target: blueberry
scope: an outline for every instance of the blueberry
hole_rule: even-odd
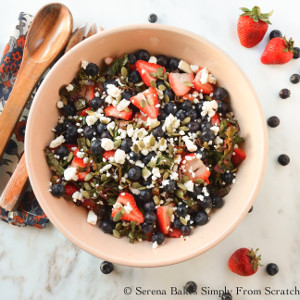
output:
[[[200,204],[203,209],[207,208],[211,208],[212,206],[212,201],[211,197],[207,196],[204,196],[203,200],[200,202]]]
[[[193,199],[197,201],[199,199],[196,197],[202,193],[202,187],[195,185],[194,186],[194,190],[191,194],[193,198]]]
[[[158,119],[160,121],[164,121],[168,115],[167,114],[164,110],[160,110],[159,112]]]
[[[130,151],[128,155],[129,155],[130,159],[130,160],[137,161],[137,160],[141,160],[142,156],[143,155],[139,152],[138,154],[133,151]]]
[[[134,142],[130,139],[132,138],[127,137],[129,138],[126,138],[122,140],[120,148],[126,152],[124,153],[129,153],[131,149],[129,148],[132,147],[133,143]]]
[[[180,229],[181,232],[183,236],[187,236],[190,235],[191,231],[191,230],[190,226],[186,225],[183,225]]]
[[[68,148],[65,146],[61,146],[56,150],[56,154],[60,156],[60,158],[63,158],[68,156],[69,152]]]
[[[147,61],[150,59],[150,55],[148,51],[147,50],[141,49],[142,50],[138,50],[136,54],[137,58],[137,59]]]
[[[156,156],[156,153],[153,151],[147,154],[147,155],[142,158],[142,162],[146,165],[150,162],[152,158]]]
[[[133,83],[135,84],[138,83],[142,81],[141,77],[138,71],[134,70],[135,71],[132,71],[129,73],[128,80]]]
[[[63,113],[67,116],[71,116],[75,115],[77,110],[76,109],[73,103],[71,103],[67,104],[67,105],[63,107]]]
[[[185,100],[181,105],[181,109],[185,111],[190,111],[188,110],[192,109],[192,102],[188,100]]]
[[[284,154],[280,154],[282,155],[279,155],[278,160],[279,164],[283,165],[281,166],[286,166],[290,163],[290,159],[288,155]]]
[[[177,210],[176,211],[178,216],[181,217],[185,217],[188,213],[188,208],[186,204],[184,203],[185,204],[180,204],[177,206]]]
[[[130,65],[134,65],[136,63],[137,59],[135,54],[131,53],[128,55],[128,60]]]
[[[277,264],[273,263],[269,263],[266,267],[266,271],[270,276],[274,276],[275,275],[279,272],[279,268],[278,268]]]
[[[113,79],[110,79],[108,80],[103,83],[103,88],[105,92],[107,89],[107,85],[111,84],[116,86],[117,87],[119,85],[117,81]]]
[[[157,64],[158,64],[164,67],[167,67],[168,63],[168,58],[164,55],[160,55],[158,56],[157,57]]]
[[[113,226],[114,226],[110,220],[103,220],[100,227],[103,232],[106,233],[112,233],[113,231]]]
[[[252,205],[248,212],[249,213],[251,213],[253,211],[253,207]]]
[[[286,89],[282,89],[279,94],[280,98],[285,99],[289,98],[291,94],[290,90],[289,90],[285,88]]]
[[[196,111],[197,110],[191,109],[190,110],[186,112],[186,116],[191,118],[191,120],[193,120],[197,119],[198,115]]]
[[[51,190],[51,194],[56,197],[59,197],[64,195],[65,193],[65,189],[64,185],[63,185],[59,183],[52,185]]]
[[[298,59],[300,56],[300,48],[298,47],[294,47],[293,50],[294,51],[293,56],[294,59]]]
[[[203,142],[207,142],[212,141],[215,137],[215,135],[213,131],[209,130],[206,130],[202,132],[201,135],[201,139]]]
[[[207,213],[204,211],[201,211],[197,212],[194,218],[194,221],[196,225],[204,225],[208,223],[209,219]]]
[[[169,60],[168,64],[168,68],[172,71],[176,70],[178,67],[180,61],[178,61],[180,60],[174,57],[171,57]]]
[[[222,181],[224,181],[226,185],[232,184],[232,182],[235,178],[235,173],[228,172],[224,172],[226,173],[222,174],[221,179],[222,177]]]
[[[180,109],[180,111],[179,109],[175,115],[176,118],[182,121],[186,118],[186,114],[184,110]]]
[[[200,154],[201,155],[201,159],[203,162],[206,158],[206,156],[207,156],[205,151],[200,149],[199,148],[196,152],[196,154]]]
[[[206,122],[201,123],[201,131],[210,131],[210,129],[212,126],[212,124],[211,123],[206,121]]]
[[[101,155],[103,152],[103,150],[101,146],[101,139],[97,138],[95,140],[91,142],[91,145],[90,149],[93,155]]]
[[[282,37],[282,33],[278,30],[272,30],[269,35],[269,38],[270,40],[274,38],[279,37],[281,38]]]
[[[175,99],[175,94],[172,89],[168,88],[164,91],[164,95],[168,96],[169,100],[171,101]]]
[[[223,101],[228,97],[228,93],[226,89],[222,87],[217,87],[214,92],[214,95],[215,99],[222,101]]]
[[[68,136],[72,137],[76,137],[78,135],[77,128],[75,125],[71,125],[69,126],[68,127],[66,133]]]
[[[113,264],[107,261],[103,261],[100,266],[100,269],[103,274],[107,274],[111,273],[114,269],[114,268]]]
[[[61,133],[64,131],[64,127],[62,123],[58,123],[55,127],[54,130],[55,128],[55,132],[58,136],[62,134]]]
[[[194,133],[198,131],[199,129],[200,131],[200,124],[197,122],[193,122],[193,121],[189,123],[188,122],[187,126],[190,130],[190,131]]]
[[[109,131],[106,130],[102,132],[100,136],[102,139],[105,138],[112,139],[112,137]]]
[[[153,224],[150,224],[144,223],[142,224],[141,225],[141,226],[143,233],[148,234],[152,232],[154,228]]]
[[[91,105],[92,109],[96,111],[98,109],[103,105],[103,101],[100,97],[97,97],[93,98],[90,105]]]
[[[140,198],[142,202],[147,202],[151,200],[152,200],[152,190],[150,189],[143,189],[145,190],[141,190],[139,195],[139,199]]]
[[[181,228],[182,224],[179,218],[177,216],[175,219],[174,217],[173,226],[174,228],[179,229]]]
[[[70,120],[65,120],[62,125],[63,125],[64,130],[68,130],[67,129],[69,126],[75,124]]]
[[[167,103],[164,109],[167,114],[167,115],[172,114],[174,117],[178,109],[177,108],[176,104],[172,102],[168,102],[170,103]]]
[[[168,182],[168,184],[164,186],[164,191],[169,192],[167,193],[171,193],[175,191],[175,188],[176,184],[175,180],[169,179]]]
[[[222,207],[224,203],[223,198],[217,195],[213,195],[211,200],[212,202],[212,207],[216,208],[220,208]]]
[[[200,114],[201,114],[204,102],[202,101],[200,101],[196,106],[196,110],[200,116]]]
[[[226,102],[220,101],[219,101],[218,105],[217,112],[222,113],[220,114],[224,115],[228,112],[229,108],[228,104]]]
[[[148,20],[150,23],[155,23],[157,20],[157,15],[153,13],[149,15]]]
[[[156,222],[157,218],[156,213],[152,211],[149,211],[145,213],[145,223],[150,224],[152,224]]]
[[[148,201],[150,202],[146,202],[144,205],[145,212],[146,211],[155,211],[155,203],[152,201]]]
[[[300,75],[298,74],[293,74],[292,76],[291,74],[290,81],[291,83],[295,84],[299,83],[300,79]]]
[[[86,75],[90,76],[94,76],[98,74],[99,72],[99,68],[96,64],[92,63],[90,63],[86,66],[85,73]]]
[[[155,231],[157,232],[154,232],[151,239],[153,243],[155,242],[159,245],[160,245],[164,242],[165,238],[164,234],[160,231]]]
[[[96,130],[99,135],[101,135],[105,130],[106,132],[107,126],[105,124],[101,123],[99,125],[98,123]]]
[[[141,179],[142,175],[142,170],[141,168],[136,166],[132,166],[128,171],[128,179],[132,181],[139,181]]]
[[[65,134],[64,139],[65,137],[65,142],[69,144],[75,144],[77,143],[77,139],[76,136],[71,136],[67,134]]]
[[[164,85],[165,86],[164,80],[158,79],[156,81],[156,86],[159,87],[160,85]]]
[[[152,134],[155,138],[162,137],[163,137],[165,133],[162,128],[162,125],[159,126],[153,129]]]
[[[189,281],[185,284],[184,289],[188,294],[195,294],[197,291],[197,284],[193,281]]]
[[[142,177],[141,184],[143,186],[147,186],[151,185],[152,181],[151,176],[149,176],[146,180],[143,178]]]
[[[85,126],[83,130],[84,137],[85,137],[89,139],[93,139],[91,138],[95,137],[96,133],[96,129],[94,127],[90,126]]]
[[[127,90],[121,93],[122,100],[123,99],[130,100],[130,99],[132,96],[131,92]]]
[[[232,296],[230,292],[226,291],[227,292],[223,292],[221,296],[221,300],[232,300]]]
[[[280,119],[278,117],[274,116],[270,117],[269,117],[267,121],[268,126],[270,126],[272,128],[278,127],[280,123]]]

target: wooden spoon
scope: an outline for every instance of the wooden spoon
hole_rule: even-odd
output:
[[[6,146],[11,136],[15,126],[24,108],[27,101],[39,79],[50,65],[57,57],[65,47],[71,34],[73,25],[73,18],[68,8],[62,4],[58,3],[51,3],[41,8],[36,15],[33,20],[29,30],[23,52],[23,58],[16,81],[5,106],[0,116],[0,135],[1,139],[0,146],[0,160],[2,157]]]

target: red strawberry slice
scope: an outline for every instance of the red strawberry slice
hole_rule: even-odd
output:
[[[190,180],[194,181],[197,179],[201,179],[209,183],[209,180],[210,172],[206,166],[200,158],[197,158],[197,155],[194,153],[190,154],[189,154],[184,157],[181,163],[181,167],[182,173],[190,178]]]
[[[89,172],[90,171],[88,165],[84,163],[83,158],[80,158],[76,156],[75,155],[72,161],[71,166],[71,167],[75,167],[77,168],[77,172],[78,180],[83,182],[86,176]],[[87,171],[82,171],[82,169],[84,169]]]
[[[202,93],[205,94],[209,94],[214,92],[214,85],[212,83],[208,82],[207,82],[203,84],[201,83],[202,71],[205,68],[200,68],[196,75],[194,80],[193,83],[194,87],[197,91]]]
[[[109,160],[109,158],[114,156],[116,151],[115,150],[111,150],[109,151],[105,151],[103,154],[103,158],[106,158],[104,159]]]
[[[169,232],[168,231],[168,236],[174,238],[180,238],[182,235],[181,231],[179,230],[181,229],[171,228]]]
[[[231,160],[231,161],[236,168],[244,159],[245,161],[246,156],[245,152],[241,149],[237,148],[233,150],[234,155],[232,155]]]
[[[212,117],[211,116],[211,121],[212,125],[217,126],[219,125],[220,121],[220,119],[218,113],[214,113],[216,114]]]
[[[87,88],[85,96],[86,99],[90,101],[95,97],[95,86],[93,85],[89,85]]]
[[[89,107],[84,109],[83,109],[80,114],[80,116],[87,116],[88,115],[87,111],[92,111],[91,107]]]
[[[116,202],[121,204],[124,206],[129,206],[133,209],[128,213],[124,213],[121,219],[127,221],[135,221],[138,223],[143,223],[144,221],[144,217],[142,213],[138,208],[136,204],[135,200],[132,194],[125,192],[123,192],[119,194],[119,195]],[[119,207],[113,207],[111,216],[113,217],[122,209]]]
[[[150,88],[130,98],[131,103],[137,107],[145,114],[150,118],[154,119],[157,118],[159,109],[158,108],[158,97],[156,89],[154,87],[150,87]]]
[[[194,97],[191,93],[188,93],[182,96],[182,98],[186,100],[192,101],[193,102],[195,98]]]
[[[177,96],[182,96],[188,93],[192,87],[192,83],[194,79],[194,77],[193,73],[169,73],[168,75],[168,79],[172,89]]]
[[[159,206],[157,209],[156,213],[157,215],[157,219],[162,233],[167,234],[169,233],[171,224],[171,217],[173,213],[173,208],[175,205],[174,203],[170,203],[168,204],[163,206]]]
[[[78,150],[78,146],[75,144],[64,144],[65,148],[66,146],[67,148],[69,151],[70,152],[74,152],[72,151]]]
[[[69,196],[72,196],[74,192],[75,193],[76,191],[80,191],[78,190],[80,189],[72,184],[69,183],[65,185],[65,194]]]
[[[83,199],[82,201],[82,205],[88,208],[93,209],[96,205],[95,201],[91,199]]]
[[[151,86],[151,82],[152,80],[156,81],[158,79],[153,77],[149,74],[157,72],[158,69],[161,68],[163,69],[163,72],[166,72],[166,69],[160,65],[154,63],[150,63],[146,61],[140,60],[139,59],[136,63],[136,68],[138,71],[144,83],[149,87]]]
[[[117,118],[119,119],[130,120],[132,116],[132,110],[128,108],[129,111],[124,111],[126,110],[120,111],[115,107],[113,106],[109,106],[105,108],[105,115],[111,117]]]

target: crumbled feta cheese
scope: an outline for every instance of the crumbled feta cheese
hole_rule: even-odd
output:
[[[191,70],[195,73],[199,70],[199,66],[195,65],[190,65]]]
[[[111,120],[111,118],[105,117],[100,117],[100,121],[102,122],[109,123]]]
[[[113,149],[114,148],[114,144],[112,140],[107,138],[102,138],[101,141],[101,146],[104,150],[108,151]]]
[[[120,164],[124,164],[126,156],[126,155],[125,151],[121,150],[122,149],[117,149],[115,153],[115,162]]]
[[[129,202],[127,202],[127,203],[124,207],[125,214],[130,214],[130,213],[133,209]]]
[[[83,198],[82,194],[80,193],[82,192],[77,191],[73,193],[72,196],[73,201],[76,202],[78,200],[80,200],[80,202]]]
[[[150,56],[149,60],[147,61],[150,63],[155,63],[156,65],[157,61],[157,58],[154,56]]]
[[[137,166],[143,168],[145,167],[145,165],[142,161],[138,160],[135,162],[136,167]]]
[[[219,131],[219,127],[217,126],[213,126],[209,129],[214,132],[215,135],[217,135]]]
[[[74,88],[75,87],[71,84],[69,84],[66,86],[66,90],[69,92],[73,90]]]
[[[132,187],[129,187],[130,191],[135,195],[139,195],[140,194],[140,190],[136,189]]]
[[[60,109],[64,107],[64,104],[60,99],[57,103],[57,108],[58,108]]]
[[[182,60],[180,60],[178,67],[178,68],[186,73],[193,73],[193,72],[190,67],[190,65],[186,62]]]
[[[70,180],[76,181],[78,180],[78,176],[76,174],[76,167],[67,167],[69,168],[65,169],[64,173],[64,177],[66,181],[72,181]]]
[[[113,84],[108,84],[107,87],[107,94],[115,98],[119,97],[120,96],[122,91],[117,87]]]
[[[209,117],[213,117],[215,113],[216,109],[217,111],[218,106],[217,102],[214,100],[210,101],[204,101],[203,103],[201,115],[202,116],[208,115]]]
[[[84,157],[83,160],[84,164],[88,164],[89,162],[89,158],[88,157]]]
[[[83,60],[81,63],[81,68],[85,70],[88,64],[88,61]]]
[[[162,181],[162,186],[167,186],[169,184],[169,180],[167,179]]]
[[[97,216],[93,210],[91,210],[88,212],[87,221],[87,222],[91,224],[92,225],[96,225],[98,217]]]
[[[108,124],[107,125],[107,130],[111,130],[109,129],[113,130],[115,127],[115,122],[113,121]]]
[[[109,170],[112,166],[111,164],[108,164],[106,165],[98,171],[101,173],[103,173]]]
[[[98,119],[96,115],[88,115],[86,118],[86,122],[88,126],[90,126],[94,125],[97,121]]]
[[[130,101],[126,100],[127,99],[122,99],[117,106],[117,110],[120,111],[122,111],[130,105]]]
[[[54,138],[53,142],[52,140],[49,147],[51,148],[55,148],[59,146],[65,142],[65,139],[63,135],[58,136],[55,140]]]
[[[152,245],[153,250],[154,249],[158,248],[158,243],[155,241]]]
[[[188,150],[188,151],[193,152],[195,152],[197,149],[197,147],[191,140],[187,139],[185,141],[186,146]]]
[[[218,136],[217,136],[214,141],[214,142],[216,145],[223,144],[223,139],[222,139]]]
[[[176,118],[176,117],[171,114],[170,114],[166,117],[165,122],[162,128],[165,132],[166,128],[167,128],[172,131],[173,131],[179,127],[180,125],[180,120]]]
[[[111,96],[109,95],[105,98],[105,102],[109,104],[113,104],[112,103],[114,100],[115,99]]]
[[[174,172],[173,171],[170,175],[170,179],[175,180],[177,181],[179,177],[178,173]]]
[[[152,173],[155,177],[160,178],[161,176],[160,171],[159,173],[159,168],[156,167],[152,169]]]
[[[78,151],[76,155],[78,158],[83,158],[85,154],[84,152]]]
[[[192,180],[190,180],[186,182],[185,181],[184,185],[187,189],[189,192],[193,192],[194,190],[194,184]]]

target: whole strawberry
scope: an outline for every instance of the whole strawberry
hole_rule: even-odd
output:
[[[286,36],[282,38],[278,37],[270,40],[265,49],[261,57],[261,62],[264,64],[284,64],[291,60],[293,57],[293,50],[294,42],[291,37],[287,42]]]
[[[254,251],[253,249],[249,250],[248,248],[241,248],[237,250],[231,255],[231,256],[228,261],[228,266],[232,272],[242,276],[248,276],[252,275],[256,273],[258,269],[258,266],[262,266],[259,262],[261,258],[261,255],[257,256],[257,254],[258,248]]]
[[[262,14],[260,8],[257,6],[255,6],[250,10],[246,8],[240,8],[244,13],[239,17],[237,27],[238,34],[241,45],[247,48],[255,47],[263,38],[268,28],[268,24],[271,24],[268,17],[272,15],[273,11],[266,14]]]

